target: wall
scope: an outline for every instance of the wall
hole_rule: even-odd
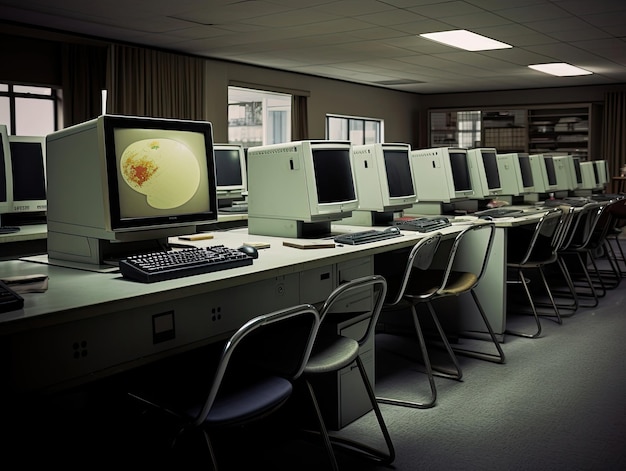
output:
[[[209,60],[207,64],[208,88],[207,92],[208,100],[207,111],[208,119],[214,123],[215,141],[223,141],[228,138],[227,127],[227,89],[229,85],[245,86],[251,88],[306,95],[308,96],[308,115],[309,135],[310,139],[323,139],[325,135],[325,117],[327,113],[384,119],[385,138],[386,142],[403,142],[415,145],[417,141],[417,109],[418,101],[414,94],[361,85],[248,65]]]
[[[309,138],[325,138],[325,114],[329,113],[383,119],[385,124],[385,136],[387,142],[404,142],[415,145],[418,125],[416,120],[418,100],[413,94],[333,80],[216,60],[207,60],[206,107],[206,117],[214,126],[214,141],[226,142],[228,137],[227,122],[228,85],[248,86],[254,88],[308,95]],[[64,41],[80,42],[80,38],[21,27],[8,26],[0,23],[1,50],[11,51],[12,56],[21,60],[12,62],[14,67],[0,69],[0,80],[55,86],[61,86],[60,46]]]

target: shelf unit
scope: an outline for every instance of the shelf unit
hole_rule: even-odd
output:
[[[527,106],[506,110],[491,107],[478,110],[452,109],[434,109],[430,111],[430,143],[431,147],[448,146],[475,147],[495,147],[499,153],[516,152],[526,152],[531,154],[548,153],[561,153],[579,156],[584,160],[602,158],[597,155],[602,117],[598,104],[581,104],[534,106]],[[466,120],[465,116],[474,116],[478,112],[480,116],[478,126],[474,121]]]
[[[590,125],[591,111],[589,105],[584,105],[579,107],[545,108],[534,108],[528,110],[529,141],[529,152],[534,154],[556,152],[579,156],[584,159],[588,158],[590,151]]]
[[[520,152],[526,152],[528,139],[527,136],[527,123],[526,110],[503,110],[490,111],[482,111],[481,140],[482,147],[492,147],[497,149],[499,153]]]

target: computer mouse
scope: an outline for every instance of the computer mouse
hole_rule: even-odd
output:
[[[249,245],[243,245],[239,247],[238,246],[238,250],[254,259],[258,258],[258,252],[257,248],[254,247]]]
[[[493,217],[488,215],[483,215],[479,216],[479,219],[482,219],[488,221],[493,221]]]

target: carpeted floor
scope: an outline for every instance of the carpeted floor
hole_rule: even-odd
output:
[[[542,320],[543,335],[535,340],[507,335],[502,346],[507,356],[507,364],[496,364],[460,356],[464,374],[462,381],[437,378],[438,402],[434,408],[422,410],[382,404],[381,408],[395,446],[396,460],[388,467],[338,452],[340,469],[369,471],[391,469],[404,471],[415,470],[626,470],[626,283],[620,286],[608,292],[596,308],[582,308],[560,325],[549,319]],[[174,457],[169,453],[156,417],[146,414],[123,402],[112,400],[116,390],[98,386],[92,390],[64,398],[64,402],[46,408],[46,414],[35,414],[6,433],[3,443],[6,456],[16,455],[24,466],[36,461],[93,469],[105,464],[154,466],[160,469],[210,468],[200,444],[188,443]],[[289,430],[264,426],[236,434],[218,436],[216,445],[225,470],[271,469],[276,470],[325,470],[328,464],[322,448],[315,441],[301,440]],[[378,333],[376,349],[376,391],[378,395],[418,398],[427,393],[426,377],[415,363],[403,363],[393,352],[404,339]],[[372,412],[344,428],[341,433],[378,445],[382,444]],[[532,318],[510,314],[507,323],[530,325]]]

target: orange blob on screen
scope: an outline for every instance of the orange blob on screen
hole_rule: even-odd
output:
[[[188,202],[197,191],[200,181],[200,171],[198,162],[192,151],[185,145],[175,140],[163,138],[141,140],[133,143],[124,150],[121,157],[121,171],[123,179],[129,187],[147,197],[147,203],[151,206],[158,209],[170,209],[178,207]]]

